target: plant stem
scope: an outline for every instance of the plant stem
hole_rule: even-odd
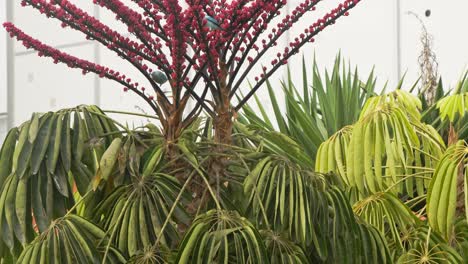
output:
[[[118,114],[127,115],[137,116],[144,117],[148,118],[155,119],[159,120],[159,117],[151,115],[144,114],[131,112],[122,111],[110,110],[102,110],[103,112],[108,113]]]

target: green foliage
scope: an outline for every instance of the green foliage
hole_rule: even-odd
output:
[[[196,118],[176,141],[165,141],[155,124],[132,129],[115,121],[95,106],[84,106],[41,114],[34,114],[30,120],[9,132],[0,151],[0,263],[321,263],[465,263],[468,259],[468,225],[466,211],[468,204],[468,149],[465,140],[446,148],[444,140],[449,126],[463,137],[466,83],[463,79],[453,96],[444,98],[439,94],[437,105],[429,108],[415,96],[400,89],[379,96],[373,92],[375,81],[372,74],[364,84],[343,65],[339,56],[332,72],[322,77],[315,62],[310,83],[304,63],[302,96],[290,78],[281,85],[286,96],[284,116],[272,84],[267,84],[275,118],[269,116],[257,97],[258,117],[248,105],[234,125],[232,145],[221,145],[214,140],[212,119]]]
[[[115,136],[97,137],[101,134],[117,131],[115,124],[102,114],[101,110],[94,106],[81,106],[76,108],[42,114],[34,114],[31,120],[10,131],[0,153],[1,165],[0,185],[2,189],[0,197],[0,223],[2,228],[3,240],[4,245],[9,248],[15,256],[20,252],[19,244],[26,245],[34,238],[37,232],[41,233],[48,229],[53,220],[62,216],[76,204],[72,194],[74,185],[82,195],[86,193],[97,166],[95,160],[101,156],[105,145]],[[92,140],[101,142],[91,145]]]
[[[376,193],[357,202],[353,207],[355,214],[363,218],[368,223],[377,228],[380,232],[388,237],[389,242],[399,247],[403,248],[403,243],[401,237],[401,233],[407,233],[408,229],[419,223],[418,220],[411,210],[396,197],[392,194],[387,192],[383,192],[379,193]]]
[[[135,255],[130,258],[127,263],[130,264],[164,264],[168,262],[168,259],[170,259],[168,251],[166,248],[163,249],[153,246],[149,247],[147,247],[140,251]]]
[[[450,122],[454,122],[456,117],[463,117],[468,110],[468,92],[461,94],[456,94],[446,97],[437,102],[437,107],[440,111],[441,118],[444,119],[449,118]]]
[[[367,99],[374,95],[375,81],[373,73],[369,75],[365,83],[361,82],[356,68],[354,72],[341,61],[341,57],[337,56],[332,72],[326,71],[323,77],[315,60],[312,66],[312,74],[308,74],[309,69],[303,58],[302,83],[302,95],[292,81],[290,72],[287,81],[282,82],[283,93],[279,92],[267,81],[270,103],[273,109],[274,116],[269,115],[257,97],[255,106],[247,106],[243,108],[244,114],[240,121],[263,130],[274,131],[276,125],[281,133],[289,136],[301,145],[314,161],[320,144],[337,131],[348,125],[353,124],[359,117],[362,108]],[[285,98],[285,109],[281,107],[277,99],[280,95]],[[255,108],[260,109],[261,117],[256,113]],[[346,111],[342,110],[346,104]],[[286,111],[284,116],[282,110]]]
[[[436,168],[428,191],[427,200],[427,211],[429,223],[433,229],[440,232],[448,239],[451,237],[456,215],[458,180],[459,176],[463,179],[462,184],[464,184],[465,191],[465,196],[468,195],[466,189],[468,185],[467,172],[466,168],[468,165],[468,147],[465,142],[459,141],[458,143],[451,146],[447,149]],[[465,208],[468,208],[468,199],[465,197]]]
[[[439,83],[436,96],[437,103],[429,108],[421,95],[423,106],[423,121],[435,127],[440,134],[445,138],[448,138],[448,133],[450,125],[454,127],[459,137],[459,139],[468,140],[468,115],[466,115],[468,108],[467,100],[468,98],[468,71],[459,81],[454,89],[449,89],[443,86],[441,79]],[[453,95],[450,95],[451,91]]]
[[[107,197],[103,198],[101,203],[97,207],[93,214],[94,221],[100,223],[111,235],[112,244],[119,248],[121,252],[128,256],[134,256],[140,249],[148,247],[154,244],[158,238],[163,245],[172,245],[179,237],[175,224],[172,220],[177,221],[181,224],[188,224],[188,217],[179,206],[178,206],[174,217],[168,225],[162,228],[167,218],[172,205],[175,201],[180,189],[177,182],[172,176],[161,174],[142,178],[135,178],[133,183],[120,186],[111,192]]]
[[[264,241],[266,248],[267,254],[269,257],[269,263],[273,263],[277,264],[282,263],[307,263],[308,259],[306,254],[302,248],[295,244],[290,240],[285,238],[279,234],[269,230],[261,230],[260,233]]]
[[[411,230],[405,238],[405,243],[408,250],[398,257],[397,263],[401,264],[406,263],[408,264],[413,263],[431,263],[435,264],[440,263],[464,263],[466,259],[462,258],[453,248],[451,248],[441,236],[434,232],[428,226],[420,226]]]
[[[246,219],[234,211],[215,210],[211,210],[197,217],[181,243],[179,253],[176,259],[175,263],[230,263],[234,262],[239,263],[268,263],[268,258],[264,244],[260,234],[254,226]]]
[[[360,194],[365,196],[372,193],[390,190],[397,194],[406,194],[412,197],[415,190],[418,195],[423,195],[429,181],[424,177],[429,175],[426,165],[435,163],[445,147],[442,139],[433,128],[421,122],[418,108],[421,104],[417,98],[400,90],[389,94],[375,97],[368,100],[358,121],[351,127],[347,127],[338,132],[320,146],[317,156],[316,171],[325,173],[332,172],[337,173],[348,186],[357,188]]]
[[[349,190],[351,200],[355,203],[354,212],[385,235],[396,261],[400,255],[402,263],[424,262],[427,255],[433,256],[428,263],[439,263],[441,256],[447,258],[447,254],[456,256],[448,260],[453,263],[459,262],[465,251],[462,223],[466,223],[465,216],[455,217],[455,204],[460,200],[455,197],[460,194],[460,180],[445,171],[440,171],[440,167],[446,158],[444,139],[448,132],[446,118],[456,125],[455,129],[460,133],[460,138],[465,137],[466,127],[465,117],[467,81],[465,76],[458,85],[455,96],[444,97],[441,84],[439,85],[436,106],[429,108],[414,96],[401,90],[402,81],[396,91],[382,96],[369,95],[360,108],[350,107],[353,113],[358,112],[357,118],[350,123],[338,125],[323,121],[336,119],[334,108],[337,98],[331,85],[327,92],[315,97],[319,102],[313,105],[328,110],[315,112],[304,106],[312,100],[308,92],[301,97],[290,79],[282,85],[286,95],[286,119],[281,114],[281,108],[270,83],[268,87],[276,120],[271,119],[257,99],[257,107],[260,111],[261,116],[256,116],[253,108],[247,108],[244,117],[241,121],[263,131],[272,131],[276,126],[299,144],[309,156],[315,157],[315,168],[317,172],[337,174],[340,180],[329,179]],[[258,165],[264,169],[253,170],[261,187],[255,196],[249,189],[252,205],[259,204],[257,200],[268,199],[269,181],[276,178],[287,179],[287,177],[272,176],[267,172],[272,171],[273,175],[291,175],[284,173],[284,165],[280,171],[273,164],[273,159],[266,158],[264,163]],[[403,234],[407,234],[420,225],[427,226],[417,218],[416,214],[424,219],[427,211],[429,222],[433,228],[431,237],[436,236],[440,238],[439,242],[430,246],[416,243],[409,248]],[[278,215],[270,216],[268,210],[257,205],[253,211],[257,212],[258,219],[274,219]],[[295,133],[298,123],[304,129],[299,133]],[[419,212],[412,212],[413,208],[418,208]],[[301,209],[295,211],[300,216]],[[454,231],[456,222],[458,231]],[[261,132],[262,137],[268,132]],[[466,152],[459,150],[459,155]],[[315,148],[317,142],[322,142]],[[307,80],[306,73],[303,80]],[[437,194],[431,197],[431,193]]]
[[[25,248],[16,263],[23,263],[27,264],[38,263],[99,263],[103,257],[103,252],[100,246],[100,242],[106,239],[106,232],[85,219],[75,215],[71,214],[61,218],[57,219],[53,221],[48,229],[46,230],[29,245]],[[125,263],[125,259],[116,249],[112,248],[106,258],[106,263]]]

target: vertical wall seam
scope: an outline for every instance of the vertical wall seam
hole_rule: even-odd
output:
[[[8,37],[5,33],[4,36],[6,39],[7,55],[6,53],[7,65],[7,77],[6,75],[7,83],[7,130],[11,129],[14,125],[14,105],[15,97],[14,90],[15,86],[14,79],[15,68],[14,53],[15,55],[14,48],[14,44],[13,39]],[[6,20],[12,22],[13,20],[13,4],[15,1],[6,0]]]
[[[401,81],[402,76],[402,72],[401,70],[402,66],[401,49],[402,44],[401,27],[401,0],[397,0],[396,3],[396,53],[397,61],[396,65],[397,71],[397,82]]]

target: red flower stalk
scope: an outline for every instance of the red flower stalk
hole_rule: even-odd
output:
[[[142,97],[156,112],[169,139],[176,139],[183,128],[189,125],[202,108],[215,119],[215,128],[221,126],[223,130],[229,130],[229,124],[236,113],[253,95],[271,75],[283,65],[306,44],[314,41],[315,36],[342,16],[347,16],[350,10],[358,4],[361,0],[346,0],[321,18],[311,24],[282,51],[276,53],[269,69],[257,64],[271,50],[275,48],[279,39],[309,12],[314,11],[320,0],[305,0],[296,8],[275,25],[271,24],[279,16],[287,4],[287,0],[186,0],[183,7],[177,0],[132,0],[138,7],[132,8],[120,0],[93,0],[94,3],[115,13],[117,19],[127,26],[127,30],[134,38],[126,37],[66,0],[23,0],[21,5],[33,7],[48,17],[60,20],[64,26],[84,33],[87,39],[96,41],[132,64],[146,79],[153,91],[140,87],[128,77],[114,70],[72,56],[46,45],[27,35],[10,23],[5,23],[4,27],[11,35],[21,41],[25,47],[37,50],[40,56],[52,57],[55,63],[61,62],[72,68],[81,68],[84,73],[93,72],[104,78],[113,80],[124,86],[125,91],[130,90]],[[257,68],[261,69],[262,74],[256,77],[253,89],[234,106],[231,100],[250,73]],[[163,81],[152,78],[152,73],[156,70],[165,75],[172,92],[168,97],[162,90]],[[190,98],[196,99],[197,104],[187,116],[183,114],[187,103]],[[206,100],[209,94],[213,100]]]

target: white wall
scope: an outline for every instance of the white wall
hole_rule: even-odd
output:
[[[7,35],[4,31],[0,31],[0,144],[2,143],[5,135],[6,129],[6,121],[7,119],[5,114],[3,114],[7,112],[7,75],[6,44],[6,39]],[[0,0],[0,25],[6,20],[6,0]]]
[[[320,65],[330,67],[337,53],[341,50],[342,57],[359,67],[361,76],[366,76],[374,66],[379,87],[389,80],[389,88],[393,87],[404,72],[408,70],[407,81],[408,86],[417,79],[418,73],[417,59],[420,48],[419,38],[420,28],[415,19],[404,14],[410,10],[416,12],[424,19],[430,32],[434,34],[436,51],[445,83],[454,84],[468,63],[468,35],[459,29],[468,25],[468,17],[464,14],[468,8],[468,0],[448,0],[443,2],[435,0],[364,0],[351,13],[349,17],[344,17],[316,38],[316,43],[310,45],[303,51],[306,58],[311,60],[314,53]],[[24,49],[21,44],[15,43],[15,54],[14,98],[10,98],[14,103],[12,118],[15,125],[29,118],[32,112],[52,110],[83,104],[97,103],[105,109],[115,109],[139,112],[140,107],[149,112],[144,103],[130,93],[124,94],[120,86],[110,81],[100,79],[92,75],[82,76],[80,70],[69,70],[65,66],[53,64],[49,59],[39,58]],[[136,73],[134,69],[127,63],[106,50],[86,41],[81,33],[69,30],[62,30],[55,20],[46,18],[33,9],[20,7],[20,1],[14,1],[14,22],[25,31],[49,44],[81,57],[130,73]],[[100,10],[98,14],[91,1],[73,0],[81,7],[91,13],[98,15],[104,21],[118,29],[123,27],[119,22],[114,21],[114,15],[105,10]],[[320,4],[316,11],[309,15],[305,21],[290,33],[292,37],[299,33],[301,25],[305,26],[322,16],[324,12],[338,4],[340,0],[327,0]],[[300,54],[291,61],[292,73],[301,73]],[[424,11],[430,8],[433,15],[429,18],[424,18]],[[301,0],[290,0],[291,10]],[[397,17],[401,17],[401,31],[397,27]],[[260,98],[265,98],[266,92],[264,88],[260,93]],[[272,81],[274,83],[282,76],[278,73]],[[402,48],[398,53],[398,39]],[[294,79],[299,80],[301,75],[295,75]],[[398,9],[398,1],[402,4]],[[286,44],[285,39],[281,46]]]
[[[333,25],[317,36],[315,43],[311,44],[305,49],[304,54],[307,60],[312,61],[314,54],[318,63],[322,67],[332,67],[337,53],[341,52],[342,58],[352,63],[352,65],[357,65],[362,77],[365,78],[371,72],[373,67],[376,66],[375,73],[378,77],[378,85],[384,85],[386,81],[390,81],[390,85],[396,84],[398,78],[396,57],[397,53],[396,45],[397,41],[396,16],[396,0],[364,0],[358,6],[351,10],[349,16],[340,18],[335,25]],[[304,21],[291,31],[291,35],[295,37],[302,32],[305,27],[317,19],[322,17],[323,12],[316,12],[310,20]],[[328,10],[335,7],[342,1],[336,0],[324,1],[317,10]],[[301,62],[302,58],[300,54],[290,62],[293,72],[301,73]],[[295,79],[298,83],[302,78],[299,73]],[[297,4],[301,2],[300,0],[291,1]]]
[[[419,75],[416,65],[421,48],[420,39],[421,27],[416,19],[412,16],[407,15],[406,12],[411,11],[418,13],[419,17],[423,19],[429,31],[434,37],[434,48],[439,65],[439,71],[443,78],[444,83],[447,87],[453,87],[461,76],[468,68],[468,34],[466,34],[466,28],[468,25],[468,15],[467,17],[468,4],[468,0],[402,0],[402,32],[402,71],[408,71],[408,80],[415,80]],[[424,13],[426,9],[430,9],[432,14],[429,18],[425,17]]]
[[[95,75],[91,74],[83,76],[81,70],[68,68],[63,64],[54,64],[50,58],[38,57],[36,52],[25,49],[21,43],[14,41],[15,52],[14,67],[14,93],[13,113],[9,113],[14,124],[18,124],[30,118],[33,112],[41,112],[75,106],[81,104],[94,104]],[[92,61],[95,60],[93,44],[86,41],[83,34],[70,30],[63,30],[60,26],[60,22],[54,19],[49,19],[31,7],[20,7],[20,1],[13,3],[14,23],[25,32],[47,44],[53,46],[78,57]],[[94,9],[92,1],[74,1],[83,9],[92,13]]]
[[[7,83],[6,66],[7,68],[6,62],[7,64],[6,55],[6,39],[7,35],[5,31],[2,30],[0,33],[0,85],[0,113],[6,112],[7,108],[6,103],[7,93],[7,89],[6,87]],[[0,0],[0,24],[4,24],[3,23],[6,19],[6,0]]]

